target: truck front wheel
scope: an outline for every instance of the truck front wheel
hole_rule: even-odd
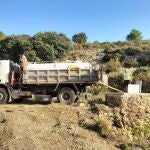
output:
[[[8,102],[9,96],[7,91],[5,90],[7,89],[1,88],[0,89],[0,104],[4,104]]]
[[[71,104],[75,101],[76,97],[74,90],[68,87],[65,87],[61,88],[58,92],[57,97],[60,102],[67,104]]]

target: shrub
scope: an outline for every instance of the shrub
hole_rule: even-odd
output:
[[[120,144],[119,147],[121,150],[129,150],[129,148],[128,144]]]
[[[144,122],[145,123],[141,126],[136,125],[132,128],[131,132],[132,130],[133,139],[136,144],[143,149],[148,149],[150,145],[149,144],[149,139],[148,139],[150,135],[150,121],[149,119],[145,119]]]
[[[135,29],[132,29],[130,33],[128,34],[126,38],[128,41],[135,40],[141,40],[142,38],[142,33],[139,31]]]
[[[103,50],[108,49],[108,50],[111,49],[116,49],[117,48],[115,44],[108,42],[103,42],[105,43],[101,43],[102,48]]]
[[[109,60],[111,61],[107,62],[105,70],[107,73],[111,72],[115,72],[120,70],[121,66],[121,64],[117,58],[115,59],[111,59]]]
[[[39,58],[45,61],[50,61],[56,58],[62,58],[68,54],[72,48],[72,44],[69,40],[64,34],[60,33],[61,34],[54,32],[47,32],[41,33],[42,32],[38,33],[32,37],[32,41],[34,49],[38,55]],[[49,56],[46,56],[47,54]],[[43,56],[44,54],[45,56]]]
[[[36,61],[37,59],[36,60],[37,56],[36,58],[36,52],[33,50],[29,50],[31,51],[26,51],[25,53],[28,59],[28,61]]]
[[[124,90],[124,83],[123,74],[110,74],[109,77],[108,82],[110,86],[111,84],[111,86],[121,90]]]
[[[125,60],[124,65],[126,68],[135,67],[137,67],[139,65],[137,60],[132,58],[129,58]]]
[[[100,135],[103,137],[107,137],[111,134],[112,128],[112,122],[105,117],[101,116],[99,119],[98,124],[100,132]]]
[[[83,48],[87,50],[88,49],[92,49],[93,47],[91,46],[94,46],[90,43],[84,43],[86,44],[82,44]]]
[[[94,46],[92,47],[98,49],[101,48],[101,45],[99,41],[94,41],[92,45]]]
[[[134,80],[142,80],[142,92],[148,92],[149,94],[150,90],[150,85],[149,87],[150,83],[150,68],[148,67],[143,67],[145,68],[140,68],[134,71],[133,76]]]
[[[75,43],[80,43],[81,44],[86,43],[88,37],[87,37],[86,33],[82,32],[77,34],[76,34],[72,36],[72,41]]]
[[[142,67],[144,68],[139,68],[135,70],[133,74],[134,78],[134,79],[139,80],[150,81],[150,68],[148,67]]]
[[[150,52],[148,51],[144,51],[143,54],[144,55],[141,55],[138,59],[138,63],[139,61],[140,66],[145,66],[150,65]]]
[[[146,45],[142,46],[143,51],[148,50],[150,50],[150,45]]]
[[[109,54],[111,54],[114,50],[115,52],[115,49],[111,47],[110,48],[106,48],[104,49],[104,53]]]
[[[124,50],[126,55],[131,56],[133,56],[138,54],[143,50],[141,48],[137,47],[128,47],[128,48]]]
[[[111,59],[118,59],[119,61],[123,61],[125,58],[124,51],[123,51],[119,49],[118,49],[114,51],[113,50],[111,51],[106,51],[105,49],[105,53],[106,53],[103,59],[104,62],[106,62],[110,60]]]
[[[77,43],[73,45],[73,49],[76,50],[83,50],[83,48],[82,44],[79,44]]]

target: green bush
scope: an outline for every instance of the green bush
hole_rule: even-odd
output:
[[[150,81],[150,68],[148,67],[141,67],[143,68],[139,68],[134,71],[133,76],[134,74],[134,79],[139,80]]]
[[[148,139],[150,135],[150,121],[147,117],[146,119],[145,117],[143,125],[141,126],[136,125],[133,127],[131,131],[132,131],[133,139],[136,145],[137,145],[143,149],[145,149],[145,150],[149,148],[150,144],[149,143],[149,139]]]
[[[142,92],[146,92],[150,93],[150,85],[149,87],[150,83],[150,68],[148,67],[143,67],[145,68],[140,68],[135,70],[133,73],[133,79],[136,80],[142,80]]]
[[[36,52],[39,54],[41,59],[45,61],[50,61],[56,58],[62,58],[67,55],[70,51],[71,49],[72,51],[72,45],[70,41],[65,35],[61,33],[59,34],[55,32],[45,32],[43,33],[38,33],[32,37],[32,39],[33,47],[34,47]],[[48,56],[44,56],[42,55],[47,55],[48,53]]]
[[[79,44],[77,43],[73,45],[73,49],[76,50],[83,50],[83,48],[82,44]]]
[[[150,44],[146,44],[142,46],[143,51],[144,51],[147,50],[145,51],[150,51]]]
[[[133,58],[130,58],[126,59],[124,63],[124,67],[128,68],[133,67],[137,67],[139,64],[137,60]]]
[[[18,62],[19,58],[19,53],[24,51],[30,61],[32,61],[36,60],[36,57],[38,57],[38,60],[45,61],[49,61],[53,60],[57,58],[62,58],[68,54],[72,48],[72,44],[68,38],[63,34],[62,33],[50,32],[46,32],[42,33],[38,33],[32,37],[28,36],[29,35],[7,36],[5,39],[1,40],[0,41],[0,58],[4,59],[8,59]]]
[[[117,59],[110,59],[110,61],[106,63],[105,70],[107,73],[112,72],[116,72],[120,70],[121,66],[121,65],[120,61],[116,58]]]
[[[101,45],[99,41],[94,41],[92,45],[93,45],[93,48],[97,49],[101,48]]]
[[[121,90],[124,90],[124,83],[123,74],[110,74],[108,80],[109,85],[111,85],[111,86]]]
[[[146,66],[150,65],[150,51],[144,51],[143,54],[144,55],[141,55],[138,59],[138,63],[139,61],[140,66]]]
[[[11,35],[13,36],[8,36],[4,39],[0,41],[0,58],[5,59],[9,59],[14,61],[15,62],[19,62],[19,53],[25,51],[25,52],[30,51],[33,49],[33,46],[30,40],[31,40],[31,37],[27,35],[21,35],[17,36]]]
[[[130,33],[128,34],[126,38],[128,41],[137,40],[141,40],[142,38],[142,33],[136,29],[132,29]]]
[[[75,34],[72,36],[72,40],[74,43],[78,43],[82,44],[86,43],[86,42],[88,38],[86,34],[87,33],[82,32],[81,33]]]
[[[138,47],[128,47],[128,48],[124,50],[126,55],[131,56],[133,56],[139,54],[142,50],[142,48]]]
[[[120,146],[119,146],[121,150],[129,150],[129,148],[128,144],[120,144]]]
[[[105,43],[101,43],[101,46],[103,50],[108,49],[108,50],[111,49],[117,49],[117,46],[114,44],[110,42],[103,42]]]
[[[92,46],[94,45],[91,43],[84,43],[86,44],[82,44],[82,45],[85,50],[94,48]]]
[[[124,51],[123,51],[119,49],[118,49],[114,51],[108,51],[106,52],[105,50],[106,53],[103,59],[104,62],[107,62],[111,59],[118,59],[119,61],[123,61],[125,58]]]

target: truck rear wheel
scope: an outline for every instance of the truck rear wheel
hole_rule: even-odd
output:
[[[20,103],[25,99],[23,98],[17,98],[19,99],[14,99],[14,102],[16,103]]]
[[[6,104],[8,102],[9,96],[7,91],[5,90],[7,89],[1,88],[0,89],[0,104]]]
[[[57,97],[60,102],[67,104],[71,104],[75,101],[76,97],[74,90],[68,87],[63,87],[65,88],[61,88],[58,92]]]

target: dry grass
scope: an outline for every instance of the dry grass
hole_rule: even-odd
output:
[[[104,116],[100,116],[99,121],[98,119],[98,124],[100,131],[100,135],[103,137],[107,137],[111,134],[112,128],[112,122],[105,117]]]

